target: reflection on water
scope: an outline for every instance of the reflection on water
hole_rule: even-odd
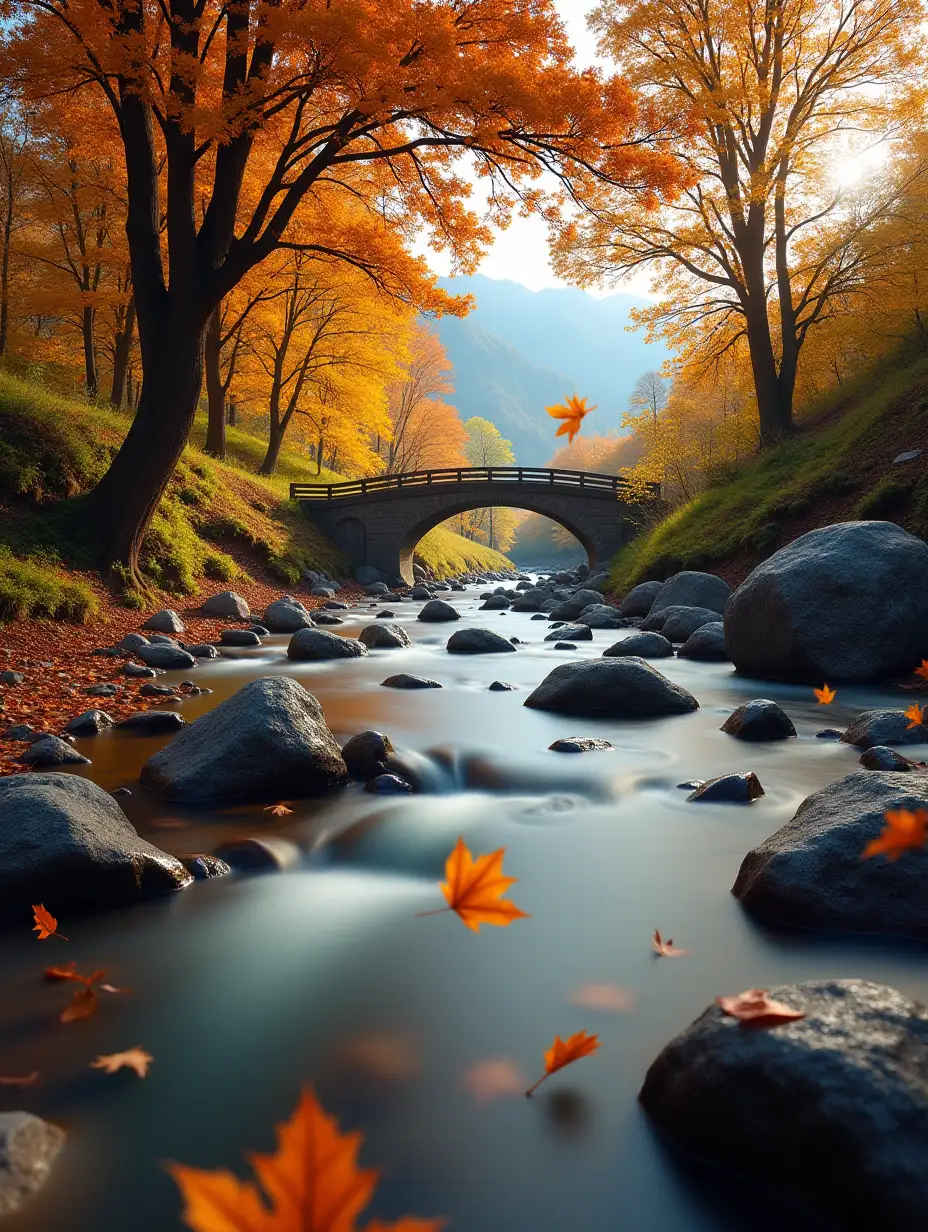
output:
[[[547,627],[526,614],[480,612],[474,591],[458,599],[467,619],[524,639],[516,654],[458,659],[444,653],[446,632],[415,622],[416,605],[393,605],[415,646],[331,664],[290,664],[283,639],[199,668],[198,679],[215,691],[181,703],[190,720],[260,674],[292,674],[320,698],[330,725],[342,739],[370,726],[388,733],[424,794],[384,801],[353,787],[323,800],[292,802],[293,815],[280,820],[256,807],[197,812],[159,804],[137,788],[137,771],[162,740],[107,733],[77,744],[94,762],[85,772],[105,788],[132,787],[121,803],[142,834],[171,852],[209,851],[227,837],[264,831],[287,835],[307,852],[301,870],[199,884],[175,898],[76,921],[66,957],[134,989],[130,998],[108,998],[95,1020],[63,1026],[56,1019],[68,991],[40,979],[43,964],[63,954],[37,947],[27,925],[3,938],[0,1040],[3,1073],[41,1071],[41,1085],[25,1093],[0,1088],[0,1108],[26,1107],[68,1128],[69,1140],[52,1183],[22,1216],[6,1221],[11,1232],[161,1232],[179,1226],[176,1188],[159,1166],[165,1160],[242,1170],[244,1150],[269,1150],[275,1125],[291,1113],[301,1084],[312,1083],[345,1126],[366,1131],[365,1161],[384,1165],[375,1214],[447,1214],[452,1232],[730,1232],[779,1228],[784,1213],[720,1173],[668,1154],[637,1109],[636,1093],[654,1053],[719,993],[807,978],[861,976],[928,1000],[924,947],[891,939],[826,938],[757,926],[728,894],[744,852],[788,820],[804,795],[856,768],[855,750],[813,738],[822,726],[842,726],[860,709],[897,703],[885,690],[846,687],[828,709],[817,705],[809,689],[741,680],[727,666],[676,660],[658,666],[698,696],[696,714],[647,721],[571,720],[522,707],[525,696],[553,666],[574,656],[542,642]],[[436,883],[459,833],[476,852],[506,845],[515,901],[533,918],[474,936],[450,913],[417,920],[414,913],[444,904]],[[534,1099],[480,1096],[492,1079],[539,1073],[552,1038],[584,1028],[601,1034],[600,1052],[550,1081]],[[726,713],[753,696],[773,697],[793,716],[800,738],[785,744],[742,745],[718,731]],[[676,783],[738,769],[755,770],[768,794],[750,807],[687,805]],[[147,1081],[88,1070],[92,1058],[140,1044],[156,1058]],[[547,752],[552,740],[573,734],[604,737],[615,749],[580,756]],[[434,677],[444,688],[413,692],[381,688],[382,679],[398,670]],[[686,960],[655,961],[649,946],[655,926],[693,952]],[[598,630],[582,655],[598,654],[619,635]],[[366,607],[339,630],[352,635],[372,617]],[[488,691],[499,677],[516,686],[513,692]],[[789,1214],[796,1230],[813,1227]]]

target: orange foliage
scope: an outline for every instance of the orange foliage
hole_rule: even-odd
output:
[[[905,715],[910,721],[906,728],[910,730],[922,725],[925,723],[925,710],[918,703],[914,703],[904,711]]]
[[[563,405],[550,406],[546,408],[547,413],[553,418],[564,421],[554,435],[558,437],[565,435],[568,437],[568,443],[572,443],[580,431],[583,419],[597,407],[593,406],[587,407],[585,398],[581,398],[573,395],[566,398]]]
[[[918,808],[913,811],[905,808],[894,809],[884,813],[885,827],[878,837],[867,844],[861,858],[866,859],[883,853],[890,862],[897,860],[904,850],[923,849],[928,838],[928,809]]]
[[[825,683],[821,689],[817,688],[813,690],[815,696],[819,704],[827,705],[832,703],[836,695],[836,690],[832,689]]]
[[[672,939],[663,940],[660,931],[655,929],[654,935],[652,939],[652,948],[657,955],[665,957],[679,957],[689,954],[690,950],[674,946]]]
[[[118,1053],[102,1055],[89,1063],[91,1068],[103,1069],[107,1074],[112,1074],[123,1068],[132,1069],[139,1077],[144,1079],[147,1075],[149,1067],[154,1058],[139,1047],[134,1048]]]
[[[42,905],[33,905],[35,924],[33,930],[37,932],[39,940],[44,940],[56,935],[61,939],[67,940],[69,939],[58,932],[58,920]]]
[[[440,887],[449,905],[446,909],[419,914],[424,915],[438,914],[445,910],[455,911],[469,929],[478,933],[481,923],[507,927],[515,919],[528,918],[527,914],[502,897],[517,878],[504,876],[501,870],[505,848],[480,856],[475,859],[460,837],[455,848],[446,861],[445,873],[447,880]]]
[[[716,1001],[724,1013],[738,1019],[741,1023],[756,1026],[772,1026],[805,1018],[804,1012],[795,1010],[781,1002],[769,998],[765,989],[750,989],[735,996],[716,996]]]
[[[563,1068],[595,1052],[600,1046],[598,1035],[589,1034],[584,1030],[572,1035],[565,1041],[556,1036],[552,1048],[545,1052],[545,1074],[531,1087],[524,1093],[529,1097],[549,1076]]]

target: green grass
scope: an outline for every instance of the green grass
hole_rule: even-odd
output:
[[[782,446],[766,451],[731,477],[670,514],[652,530],[637,537],[613,561],[611,584],[620,592],[642,580],[665,577],[681,569],[708,569],[738,554],[767,555],[789,537],[791,525],[811,519],[820,508],[826,523],[837,508],[843,518],[890,518],[923,537],[928,537],[928,474],[925,469],[886,474],[887,445],[900,451],[928,440],[928,359],[922,358],[906,367],[872,374],[856,386],[856,399],[842,389],[842,415],[817,430],[814,424]]]
[[[483,545],[475,543],[444,526],[438,526],[428,533],[417,545],[415,555],[438,578],[469,572],[499,571],[512,568],[511,562],[502,554]]]
[[[53,561],[37,558],[17,560],[6,546],[0,545],[0,621],[35,618],[46,618],[83,624],[98,612],[99,604],[97,598],[86,584],[68,577]]]

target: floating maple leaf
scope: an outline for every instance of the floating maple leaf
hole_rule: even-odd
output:
[[[226,1170],[208,1171],[177,1164],[167,1165],[185,1200],[184,1221],[196,1232],[357,1232],[357,1219],[370,1202],[379,1178],[378,1170],[358,1168],[357,1155],[364,1136],[359,1131],[342,1135],[334,1118],[328,1116],[310,1089],[304,1092],[291,1119],[279,1126],[276,1154],[250,1156],[257,1183],[242,1181]],[[440,1232],[444,1220],[406,1217],[388,1225],[379,1220],[368,1224],[363,1232]]]
[[[836,696],[836,690],[832,689],[825,683],[821,689],[816,688],[813,690],[819,704],[831,704]]]
[[[678,957],[688,955],[691,951],[688,949],[682,948],[674,946],[672,939],[668,939],[664,941],[659,930],[655,929],[654,935],[652,939],[652,947],[655,953],[661,956],[668,957]]]
[[[928,659],[923,659],[920,666],[914,670],[914,674],[928,681]]]
[[[450,910],[456,912],[468,928],[478,933],[481,923],[507,927],[515,918],[530,918],[511,902],[502,898],[508,888],[519,879],[502,875],[502,863],[506,848],[480,856],[475,859],[460,837],[455,848],[446,861],[445,874],[447,881],[439,884],[449,906],[445,908],[418,914],[424,916],[437,914]]]
[[[724,1013],[745,1023],[757,1026],[772,1026],[804,1018],[806,1014],[768,997],[765,989],[750,989],[733,996],[717,996],[716,1001]]]
[[[33,906],[35,924],[33,930],[37,932],[39,941],[55,936],[68,941],[68,938],[58,932],[58,921],[42,904]]]
[[[547,407],[546,411],[551,417],[566,421],[557,429],[556,436],[567,435],[570,444],[580,430],[582,422],[586,415],[598,408],[586,405],[586,398],[579,398],[574,395],[565,399],[565,404]]]
[[[144,1079],[147,1075],[148,1069],[154,1058],[137,1046],[128,1050],[112,1054],[101,1055],[89,1064],[91,1068],[101,1069],[112,1075],[122,1068],[129,1068],[135,1071],[140,1078]]]
[[[498,1098],[524,1093],[526,1078],[514,1062],[504,1058],[495,1058],[476,1062],[465,1071],[462,1077],[463,1084],[477,1103],[488,1103]]]
[[[907,726],[907,730],[913,729],[925,723],[926,712],[918,703],[913,703],[909,708],[905,710],[905,717],[910,720]]]
[[[31,1087],[38,1079],[39,1075],[38,1071],[34,1071],[29,1074],[21,1076],[0,1076],[0,1085],[13,1087],[24,1088]]]
[[[573,991],[568,998],[569,1003],[598,1011],[619,1013],[628,1012],[634,1009],[637,997],[633,991],[613,984],[592,982],[583,984]]]
[[[277,816],[283,816],[292,814],[294,811],[282,802],[277,804],[265,807],[263,810]]]
[[[524,1093],[529,1096],[553,1073],[596,1051],[600,1045],[597,1034],[590,1035],[584,1030],[572,1035],[565,1041],[556,1036],[552,1048],[545,1052],[545,1074]]]
[[[919,808],[914,811],[903,808],[886,811],[884,815],[885,827],[878,836],[865,847],[861,858],[866,859],[879,854],[885,854],[888,861],[895,861],[905,849],[922,849],[928,839],[928,809]]]
[[[76,968],[76,963],[72,962],[62,966],[53,966],[46,969],[45,973],[46,979],[62,981],[74,981],[82,985],[75,992],[71,1000],[60,1015],[60,1021],[66,1023],[92,1016],[96,1011],[98,1002],[97,995],[98,990],[116,994],[128,991],[103,982],[106,972],[102,970],[97,971],[88,976],[81,975]]]

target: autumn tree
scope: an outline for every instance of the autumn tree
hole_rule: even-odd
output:
[[[18,232],[27,225],[28,217],[26,206],[30,189],[29,163],[28,154],[31,138],[30,128],[24,117],[11,110],[0,112],[0,356],[6,355],[9,343],[10,323],[10,296],[14,241]]]
[[[467,434],[456,409],[440,396],[453,392],[452,365],[437,335],[423,323],[417,323],[409,343],[409,358],[402,365],[402,377],[389,385],[388,405],[392,434],[390,439],[379,443],[379,450],[385,458],[387,473],[396,474],[425,469],[466,465],[467,459],[464,450]]]
[[[467,436],[464,451],[471,466],[483,468],[505,467],[516,461],[511,441],[504,439],[498,428],[491,422],[482,417],[474,416],[465,421],[464,426]],[[505,536],[501,534],[503,526],[513,538],[517,519],[508,516],[513,512],[509,510],[496,510],[492,507],[472,511],[462,523],[462,532],[473,538],[484,538],[492,549]]]
[[[809,333],[862,278],[861,264],[848,260],[848,237],[893,210],[894,196],[875,201],[864,216],[848,210],[832,179],[833,160],[849,150],[863,131],[887,131],[899,115],[897,93],[910,86],[922,12],[920,0],[788,0],[732,6],[724,0],[645,0],[630,7],[619,0],[602,0],[592,19],[604,53],[612,55],[627,79],[655,107],[688,131],[680,153],[691,180],[685,192],[667,207],[648,213],[625,200],[603,206],[562,237],[558,267],[579,281],[614,280],[640,268],[652,269],[662,301],[639,318],[676,344],[698,328],[707,365],[743,337],[748,345],[762,441],[767,445],[789,433],[793,425],[793,399],[799,355]]]
[[[639,376],[628,399],[629,411],[650,417],[655,423],[666,404],[670,382],[656,370],[649,370]]]

